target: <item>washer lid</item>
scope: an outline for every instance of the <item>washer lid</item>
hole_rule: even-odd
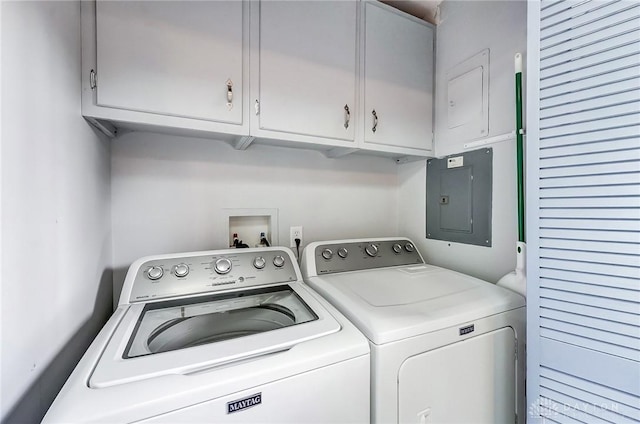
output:
[[[132,305],[118,326],[90,378],[89,385],[93,387],[105,387],[167,374],[187,374],[248,358],[289,349],[299,343],[337,332],[342,327],[306,290],[296,284],[249,289],[168,301]]]
[[[329,300],[344,314],[375,344],[382,344],[454,326],[523,306],[525,302],[523,297],[490,283],[453,271],[430,265],[416,265],[336,274],[309,278],[307,282]]]
[[[123,360],[145,355],[150,355],[223,341],[270,331],[317,320],[317,316],[288,285],[225,293],[199,297],[197,301],[193,299],[183,299],[147,304],[144,308],[123,355]]]

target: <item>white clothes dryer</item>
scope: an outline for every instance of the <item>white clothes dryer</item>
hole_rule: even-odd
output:
[[[512,423],[525,421],[525,362],[524,357],[525,335],[525,301],[522,296],[493,284],[453,271],[426,264],[410,239],[402,238],[382,238],[317,242],[309,244],[303,253],[302,270],[305,281],[347,316],[369,338],[371,349],[372,423]]]
[[[369,422],[370,355],[367,339],[333,307],[304,284],[293,253],[287,248],[235,249],[149,257],[138,260],[129,269],[117,309],[82,358],[44,418],[44,422],[238,422],[247,423],[270,422],[288,423]]]

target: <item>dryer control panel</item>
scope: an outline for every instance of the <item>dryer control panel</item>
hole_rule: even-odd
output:
[[[298,280],[295,261],[290,253],[280,248],[263,248],[259,249],[233,249],[172,256],[166,255],[144,258],[133,264],[128,272],[123,290],[130,288],[131,293],[127,300],[131,303],[146,302],[152,300],[233,289],[276,284]]]
[[[387,267],[417,264],[424,264],[423,259],[411,241],[406,239],[401,239],[387,240],[370,240],[343,242],[330,242],[326,244],[320,244],[315,247],[314,258],[317,274],[320,275],[333,273],[354,271]]]

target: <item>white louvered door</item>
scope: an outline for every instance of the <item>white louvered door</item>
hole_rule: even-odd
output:
[[[528,422],[640,423],[640,2],[627,0],[609,1],[549,1],[530,1],[528,14],[527,143],[528,320]]]

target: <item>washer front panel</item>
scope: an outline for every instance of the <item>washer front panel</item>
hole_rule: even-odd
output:
[[[388,240],[329,243],[316,246],[314,254],[317,275],[336,273],[414,264],[423,264],[424,262],[414,245],[407,239]]]
[[[288,253],[283,250],[275,249],[250,250],[237,249],[224,251],[224,253],[214,252],[208,254],[148,260],[139,265],[137,270],[129,270],[135,273],[133,285],[129,299],[130,303],[151,301],[159,299],[256,286],[292,282],[297,280],[295,268]],[[261,265],[264,260],[264,266],[260,267],[255,264]],[[161,277],[155,278],[161,271]],[[188,270],[183,277],[186,266]],[[282,266],[276,266],[283,262]]]

